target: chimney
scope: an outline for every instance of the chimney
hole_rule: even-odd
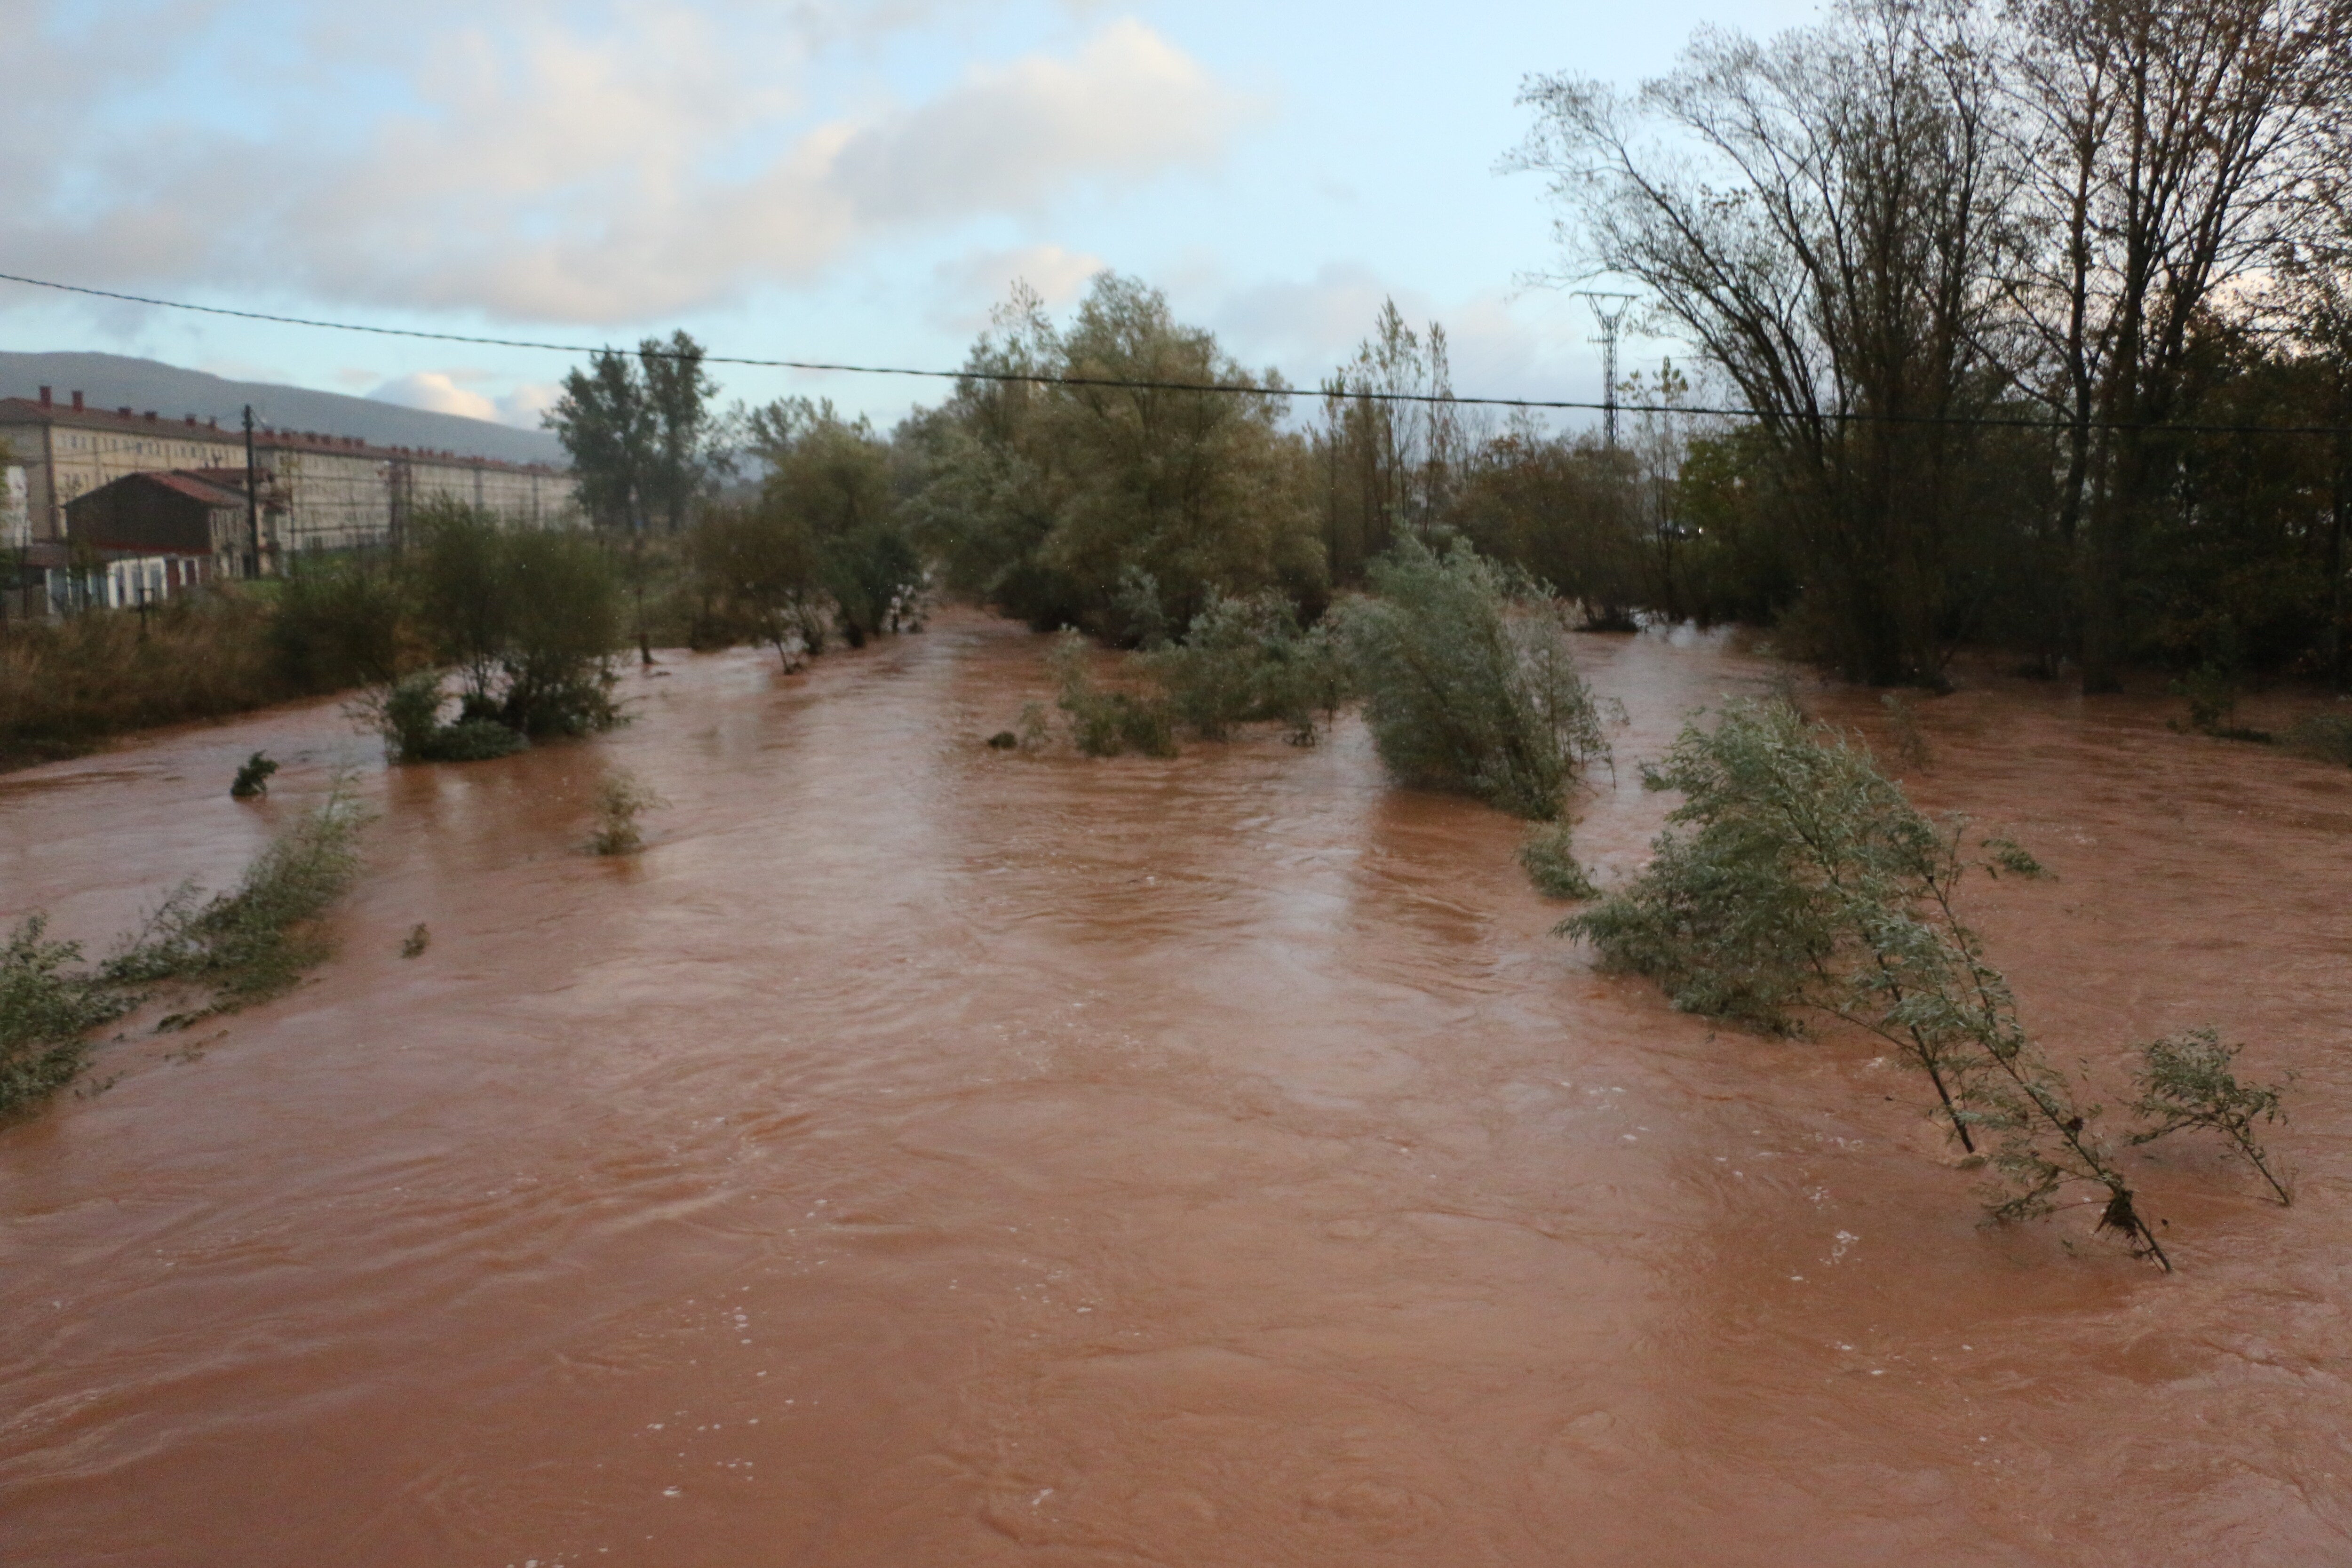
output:
[[[133,412],[132,406],[128,405],[120,405],[117,411],[119,416],[125,419],[131,418]]]
[[[83,392],[76,390],[71,392],[70,395],[72,410],[77,413],[84,412],[85,407]]]
[[[185,417],[185,424],[190,428],[194,428],[196,425],[196,416],[193,414],[188,414]]]
[[[38,401],[40,405],[45,408],[52,406],[53,401],[51,386],[43,385],[38,388]]]
[[[144,419],[150,423],[155,423],[158,419],[157,411],[150,410],[144,412]]]

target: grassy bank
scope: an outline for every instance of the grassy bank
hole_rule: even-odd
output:
[[[63,621],[12,625],[0,641],[0,770],[89,752],[112,735],[142,728],[232,714],[304,694],[309,689],[272,640],[273,608],[255,597],[222,593],[173,602],[148,611],[91,611]]]

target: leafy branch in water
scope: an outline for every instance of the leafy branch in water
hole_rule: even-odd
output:
[[[1656,978],[1682,1009],[1790,1034],[1807,1012],[1838,1017],[1883,1039],[1934,1086],[1939,1115],[1969,1152],[1990,1142],[1989,1163],[2009,1180],[1991,1206],[1997,1218],[2015,1219],[2052,1213],[2063,1191],[2086,1185],[2101,1194],[2102,1223],[2168,1269],[2171,1265],[2097,1124],[2103,1108],[2082,1099],[2023,1030],[2011,989],[1958,910],[1958,888],[1969,874],[2044,876],[2032,856],[2006,838],[1981,839],[1982,860],[1969,854],[1965,821],[1931,824],[1874,764],[1867,749],[1772,700],[1729,703],[1712,730],[1686,727],[1662,764],[1643,770],[1646,787],[1683,794],[1643,876],[1559,929],[1591,942],[1611,963]],[[2214,1127],[2247,1151],[2252,1120],[2275,1117],[2275,1092],[2240,1089],[2221,1059],[2177,1045],[2149,1048],[2139,1112],[2161,1115],[2129,1139],[2137,1144],[2185,1126]]]
[[[2284,1205],[2292,1205],[2291,1190],[2273,1170],[2267,1153],[2253,1131],[2255,1122],[2284,1123],[2283,1086],[2242,1085],[2231,1070],[2242,1047],[2223,1044],[2217,1031],[2203,1027],[2142,1046],[2140,1066],[2134,1076],[2142,1094],[2134,1108],[2148,1123],[2132,1141],[2143,1143],[2185,1128],[2201,1128],[2219,1132],[2266,1181]]]

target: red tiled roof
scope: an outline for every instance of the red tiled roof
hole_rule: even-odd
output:
[[[125,477],[126,479],[152,481],[210,506],[244,508],[247,499],[241,489],[233,489],[201,477],[194,471],[177,470],[173,471],[151,471]]]

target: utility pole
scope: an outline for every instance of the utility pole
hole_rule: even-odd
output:
[[[246,462],[246,497],[247,505],[249,545],[247,574],[249,579],[257,578],[260,571],[261,547],[257,499],[257,475],[255,441],[255,415],[250,404],[244,405],[243,415]]]
[[[1618,448],[1619,432],[1617,402],[1619,325],[1636,296],[1625,294],[1578,290],[1576,296],[1590,303],[1602,330],[1604,365],[1603,422],[1605,448],[1613,454]]]

